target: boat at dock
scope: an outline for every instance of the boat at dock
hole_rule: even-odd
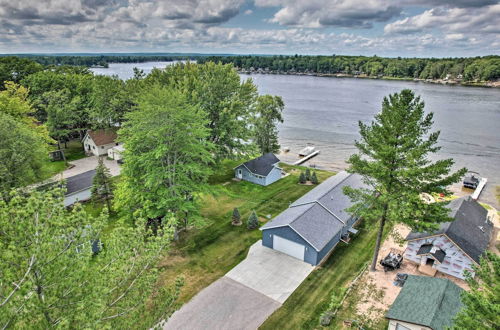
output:
[[[307,146],[299,152],[299,156],[304,157],[308,156],[314,152],[315,152],[315,147],[313,146]]]

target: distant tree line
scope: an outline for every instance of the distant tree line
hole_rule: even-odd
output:
[[[423,79],[443,79],[447,77],[451,79],[462,79],[466,81],[492,81],[500,79],[500,56],[491,56],[468,58],[387,58],[375,56],[342,56],[338,55],[326,56],[307,56],[295,55],[293,56],[208,56],[197,59],[198,63],[209,61],[227,63],[232,63],[237,68],[245,70],[262,70],[278,72],[293,73],[338,74],[365,75],[375,77],[414,78]]]
[[[82,66],[91,67],[95,66],[108,67],[108,63],[140,63],[152,61],[164,61],[187,60],[193,60],[198,57],[195,55],[184,55],[180,56],[174,55],[99,55],[95,56],[79,55],[20,55],[20,57],[28,59],[43,65],[63,65]]]

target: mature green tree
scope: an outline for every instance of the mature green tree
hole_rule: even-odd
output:
[[[155,69],[144,80],[144,85],[147,90],[151,84],[159,83],[164,86],[177,89],[186,93],[188,102],[192,105],[198,107],[207,114],[206,127],[210,130],[207,140],[215,145],[215,154],[218,159],[229,157],[242,153],[246,153],[254,147],[248,143],[252,137],[251,121],[254,117],[255,108],[257,100],[257,88],[250,79],[241,82],[238,74],[232,65],[224,65],[210,62],[201,65],[192,63],[181,63],[170,66],[163,70]]]
[[[111,211],[111,204],[110,202],[113,197],[113,185],[111,179],[111,175],[109,169],[104,165],[103,158],[99,156],[95,175],[93,181],[91,192],[92,199],[95,201],[102,202],[102,201],[106,202],[109,211]]]
[[[7,81],[9,82],[5,82],[5,90],[0,91],[0,112],[9,116],[23,125],[29,128],[47,142],[52,142],[48,135],[46,127],[43,125],[38,125],[32,115],[34,111],[28,99],[28,90],[24,87],[15,83]]]
[[[277,125],[279,122],[283,122],[282,112],[284,108],[283,100],[278,96],[264,95],[258,97],[256,107],[256,116],[254,128],[254,135],[255,141],[261,153],[263,154],[271,152],[274,153],[278,152],[280,148],[278,141],[278,134]]]
[[[425,204],[420,197],[420,193],[446,193],[446,187],[459,180],[465,174],[466,168],[450,174],[453,159],[446,159],[433,162],[428,158],[441,148],[437,146],[439,131],[431,132],[433,121],[433,113],[424,114],[424,103],[410,90],[404,90],[384,98],[381,112],[376,115],[374,121],[370,124],[359,123],[361,139],[354,144],[359,151],[348,159],[350,173],[359,173],[371,189],[359,189],[345,188],[345,192],[355,202],[350,211],[356,212],[369,221],[378,221],[379,227],[371,268],[374,272],[376,266],[384,229],[387,223],[403,223],[418,231],[430,231],[437,228],[436,222],[449,221],[446,208],[441,203]]]
[[[124,118],[124,114],[130,110],[133,104],[124,81],[115,76],[113,77],[99,75],[94,77],[92,84],[92,90],[90,96],[91,104],[89,108],[89,118],[92,128],[107,128],[122,124]]]
[[[1,198],[7,199],[9,191],[14,188],[19,188],[40,180],[43,176],[43,167],[44,161],[48,158],[47,153],[46,142],[28,126],[25,125],[5,114],[0,112],[0,194]]]
[[[259,227],[259,222],[258,217],[255,211],[252,211],[251,215],[250,215],[248,220],[247,223],[247,228],[251,230],[256,229]]]
[[[149,220],[160,220],[169,213],[174,213],[187,224],[187,214],[196,214],[197,209],[195,195],[204,189],[209,174],[213,147],[206,139],[210,133],[206,126],[207,121],[205,112],[190,104],[183,93],[168,87],[155,85],[146,90],[138,101],[138,109],[125,115],[127,120],[119,133],[120,140],[124,142],[125,151],[121,179],[115,194],[116,208],[124,211],[131,215],[138,211],[142,212]]]
[[[485,255],[481,258],[479,266],[473,266],[475,277],[472,277],[470,273],[466,274],[466,281],[470,288],[469,292],[464,290],[461,297],[464,307],[456,316],[454,322],[453,329],[493,329],[498,328],[500,321],[500,256],[489,251],[487,251]]]
[[[78,203],[71,211],[63,206],[63,193],[57,190],[46,192],[33,192],[28,195],[13,194],[9,202],[0,199],[0,277],[0,327],[5,328],[35,328],[40,329],[55,328],[130,328],[140,322],[146,308],[146,300],[151,294],[157,278],[155,267],[159,257],[168,246],[171,234],[152,236],[147,232],[144,225],[133,227],[120,226],[103,236],[102,231],[107,221],[107,216],[92,217],[85,213]],[[177,289],[161,292],[165,304],[162,308],[168,309],[178,293]],[[160,320],[154,319],[146,327]]]
[[[78,132],[79,119],[77,109],[79,101],[79,97],[72,97],[68,89],[61,89],[61,90],[45,92],[43,96],[46,102],[46,106],[45,108],[47,115],[47,119],[46,124],[48,128],[50,136],[57,141],[58,147],[61,150],[61,142],[66,142],[70,137],[72,133]]]
[[[6,57],[0,57],[0,90],[3,89],[5,81],[12,81],[18,84],[21,80],[29,75],[37,72],[43,70],[43,66],[29,59],[16,57],[12,56]]]

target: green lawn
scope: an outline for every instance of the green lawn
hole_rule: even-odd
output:
[[[52,177],[57,174],[63,171],[68,167],[67,162],[61,161],[51,161],[48,157],[43,166],[42,181]],[[81,143],[77,140],[72,140],[67,143],[67,148],[64,148],[64,144],[61,145],[65,153],[67,161],[71,161],[83,158],[86,156]],[[56,150],[57,148],[56,146],[50,150]]]
[[[371,258],[375,244],[377,228],[366,223],[361,223],[359,227],[360,231],[349,244],[341,243],[336,247],[333,253],[322,267],[312,272],[283,305],[283,306],[270,316],[268,320],[262,325],[260,329],[319,329],[319,317],[327,308],[331,294],[336,289],[347,286],[354,278],[362,268]],[[335,329],[342,328],[343,320],[352,320],[355,313],[354,308],[342,308],[333,321],[330,328]]]
[[[299,167],[282,166],[290,175],[269,186],[264,187],[244,181],[236,182],[231,179],[234,175],[233,168],[240,162],[226,161],[223,165],[210,180],[211,188],[211,193],[203,195],[201,212],[203,219],[203,224],[196,228],[192,228],[186,232],[182,233],[178,242],[174,243],[169,253],[160,264],[160,273],[159,286],[167,286],[173,283],[177,276],[182,276],[186,279],[178,303],[180,305],[188,301],[198,292],[222,276],[246,257],[249,247],[261,238],[261,232],[257,230],[250,231],[246,227],[246,222],[252,210],[256,211],[262,222],[267,221],[266,216],[274,217],[287,208],[290,204],[315,186],[298,185]],[[244,224],[239,227],[235,227],[230,224],[233,207],[238,207]],[[316,171],[320,182],[335,173],[323,171]]]

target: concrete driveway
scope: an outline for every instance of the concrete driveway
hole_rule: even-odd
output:
[[[56,179],[63,179],[79,174],[92,170],[96,168],[98,163],[98,156],[91,156],[69,162],[70,165],[73,165],[73,167],[64,171],[60,173],[55,176]],[[110,160],[105,157],[102,157],[105,165],[110,171],[110,174],[113,176],[119,175],[121,169],[119,164],[114,160]]]
[[[223,277],[204,289],[172,315],[165,323],[164,329],[188,329],[192,330],[205,329],[257,329],[274,311],[278,309],[300,284],[310,273],[315,267],[277,251],[263,246],[260,240],[249,248],[248,257],[230,271]]]
[[[253,289],[282,304],[295,290],[310,273],[314,268],[314,266],[292,257],[272,249],[262,246],[262,241],[259,241],[251,246],[247,258],[235,267],[225,275],[230,278],[248,287]]]

